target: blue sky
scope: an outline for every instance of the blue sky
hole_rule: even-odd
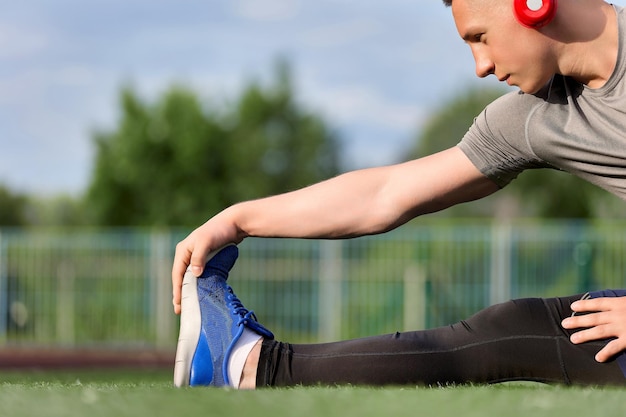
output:
[[[439,0],[318,0],[314,1],[282,0],[23,0],[4,4],[0,18],[0,182],[14,190],[45,195],[60,193],[79,194],[88,184],[93,157],[92,136],[93,130],[113,129],[117,119],[119,87],[130,83],[147,100],[158,96],[174,82],[183,83],[197,90],[201,97],[214,104],[235,96],[250,78],[268,80],[277,56],[287,57],[291,61],[296,89],[302,104],[322,114],[340,132],[351,169],[394,162],[435,106],[472,82],[495,86],[497,80],[476,80],[471,53],[457,35],[450,12]]]

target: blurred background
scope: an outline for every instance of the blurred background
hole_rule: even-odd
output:
[[[457,34],[450,12],[440,1],[338,1],[258,0],[208,1],[28,0],[4,6],[0,21],[0,366],[40,366],[56,364],[172,364],[178,328],[171,307],[170,269],[175,244],[200,223],[234,202],[292,190],[352,169],[400,162],[455,145],[484,105],[510,90],[492,78],[477,80],[471,54]],[[296,342],[315,342],[448,324],[491,304],[513,297],[565,295],[605,287],[623,287],[624,213],[622,201],[563,173],[528,171],[498,195],[411,222],[400,230],[385,235],[338,242],[254,239],[243,242],[233,284],[239,296],[280,339]]]

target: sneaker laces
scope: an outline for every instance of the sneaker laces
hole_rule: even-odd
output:
[[[250,311],[245,308],[240,300],[234,293],[231,287],[229,285],[227,288],[228,293],[226,294],[226,298],[229,306],[232,312],[241,317],[236,325],[246,324],[247,321],[251,319],[257,320],[256,316],[253,311]]]
[[[267,329],[259,323],[257,318],[254,312],[245,308],[239,298],[234,293],[232,287],[227,286],[227,293],[226,295],[227,303],[233,313],[240,317],[236,325],[239,326],[245,326],[266,337],[273,338],[273,334]]]

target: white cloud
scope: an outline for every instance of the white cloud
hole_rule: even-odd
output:
[[[79,64],[71,64],[65,66],[54,73],[55,82],[62,85],[74,86],[78,86],[90,84],[97,79],[95,72],[92,68]]]
[[[397,131],[409,131],[414,129],[423,116],[423,111],[420,106],[414,104],[398,102],[364,85],[355,85],[332,88],[319,86],[312,89],[307,89],[309,98],[332,117],[334,121],[344,124],[358,124],[363,123],[383,127]]]
[[[35,54],[45,49],[48,44],[47,36],[39,32],[34,27],[23,28],[18,25],[4,22],[0,22],[0,59],[22,59]]]
[[[240,16],[246,19],[260,21],[277,21],[290,19],[297,15],[300,7],[300,1],[296,0],[237,0],[233,2],[234,11]]]
[[[366,38],[377,34],[381,32],[382,28],[381,24],[372,19],[358,19],[360,20],[342,21],[335,24],[316,28],[304,36],[304,40],[311,46],[321,47],[340,46],[348,45]]]

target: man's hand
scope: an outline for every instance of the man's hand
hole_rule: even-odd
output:
[[[622,351],[626,349],[626,297],[607,297],[575,301],[570,307],[577,313],[588,313],[567,318],[562,321],[562,326],[566,329],[583,329],[572,334],[570,339],[572,343],[577,344],[596,340],[611,339],[604,348],[596,354],[595,359],[599,362],[605,362]]]
[[[181,311],[181,294],[183,278],[187,268],[191,266],[191,271],[195,276],[199,276],[203,271],[207,257],[211,252],[219,249],[231,243],[239,244],[244,238],[238,231],[238,230],[223,212],[196,229],[183,240],[177,244],[172,269],[172,283],[174,312],[179,315]]]

